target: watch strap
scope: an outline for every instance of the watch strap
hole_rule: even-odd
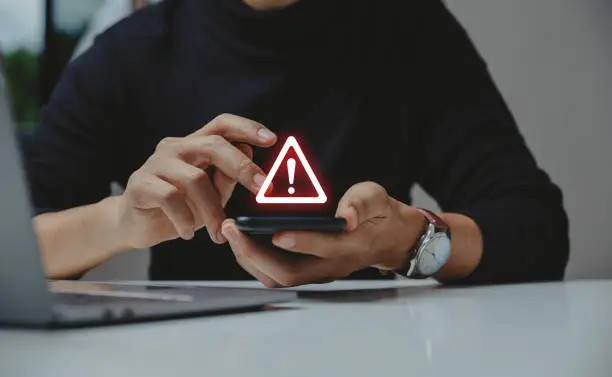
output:
[[[439,232],[447,232],[450,228],[448,224],[437,215],[433,212],[429,210],[421,208],[417,208],[415,209],[424,215],[428,222],[434,225]]]

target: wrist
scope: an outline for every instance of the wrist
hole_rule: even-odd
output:
[[[98,218],[102,220],[102,224],[100,224],[100,232],[98,233],[101,237],[100,241],[105,244],[104,250],[108,250],[109,258],[133,249],[130,245],[129,239],[121,223],[121,216],[122,196],[112,196],[103,200],[96,204],[96,210]]]
[[[470,275],[480,263],[483,251],[483,241],[480,229],[473,219],[461,214],[445,213],[441,215],[446,223],[452,228],[452,251],[446,263],[438,273],[433,276],[440,282],[453,282],[464,278]]]
[[[394,243],[385,261],[376,267],[382,270],[393,271],[401,271],[408,268],[412,255],[414,249],[425,229],[425,217],[418,211],[415,208],[393,199],[392,207],[395,207],[393,212],[397,215],[395,223],[392,227],[394,234]]]

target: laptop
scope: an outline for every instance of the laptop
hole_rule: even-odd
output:
[[[296,296],[295,292],[259,289],[217,288],[192,288],[165,286],[140,286],[72,281],[47,282],[32,225],[32,212],[28,188],[23,170],[10,112],[9,96],[0,66],[0,324],[40,327],[69,327],[120,323],[191,316],[259,308],[268,304],[293,300]]]

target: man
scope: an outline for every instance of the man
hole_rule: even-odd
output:
[[[377,278],[383,271],[405,272],[424,243],[425,213],[410,206],[410,187],[419,182],[440,204],[445,212],[438,215],[449,225],[452,238],[450,257],[432,275],[444,283],[494,283],[562,279],[568,256],[568,227],[560,191],[537,166],[485,65],[464,31],[439,0],[396,1],[302,0],[169,0],[130,17],[102,35],[93,47],[68,68],[33,134],[23,140],[37,214],[35,221],[50,278],[74,277],[118,254],[135,248],[152,247],[151,279],[244,279],[253,276],[271,288],[345,278]],[[252,202],[266,175],[257,164],[270,159],[269,149],[289,134],[301,135],[325,180],[332,212],[348,221],[346,232],[333,235],[311,232],[286,232],[273,236],[274,247],[256,242],[239,231],[231,218],[252,210]],[[112,180],[126,187],[124,195],[106,198]]]

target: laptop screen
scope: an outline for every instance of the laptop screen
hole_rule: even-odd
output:
[[[0,319],[23,318],[35,317],[44,314],[46,295],[44,273],[37,247],[37,242],[32,226],[32,208],[29,202],[29,193],[16,140],[16,128],[12,118],[8,92],[8,85],[0,66]],[[24,301],[22,297],[30,297],[30,301]]]

